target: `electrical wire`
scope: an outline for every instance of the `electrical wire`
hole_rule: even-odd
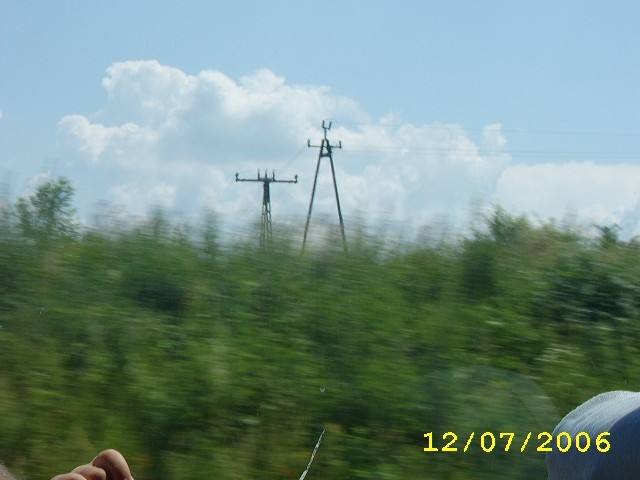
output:
[[[585,158],[619,160],[627,159],[632,160],[636,160],[640,159],[640,152],[610,152],[570,151],[520,150],[512,150],[506,149],[488,150],[480,148],[422,148],[400,147],[374,146],[362,146],[354,145],[345,148],[345,155],[351,153],[358,154],[381,155],[420,156],[426,156],[430,155],[439,156],[450,154],[469,155],[479,155],[483,156],[497,154],[510,155],[511,157],[526,158],[543,158],[547,159],[551,158],[566,159],[576,158],[585,159]]]
[[[509,129],[501,128],[500,133],[521,134],[561,136],[587,136],[591,137],[595,136],[604,137],[621,137],[640,138],[640,133],[626,132],[596,132],[590,131],[534,130],[525,128]],[[451,123],[440,123],[417,125],[417,126],[407,122],[390,122],[386,123],[362,122],[352,122],[336,120],[331,120],[333,124],[342,125],[377,127],[396,127],[409,126],[431,129],[451,130],[459,128],[465,131],[472,132],[484,132],[487,126],[483,127],[474,127],[466,128],[459,124]],[[495,125],[501,122],[494,122]]]
[[[448,154],[461,155],[480,155],[505,154],[517,159],[569,159],[582,160],[586,159],[620,161],[635,161],[640,160],[640,151],[616,151],[612,150],[604,151],[572,150],[523,150],[504,148],[489,150],[480,147],[474,148],[438,147],[412,147],[408,145],[388,146],[362,145],[345,145],[345,154],[393,155],[408,156],[426,156],[430,155],[439,156]],[[640,133],[618,132],[592,132],[510,129],[501,128],[498,133],[507,134],[532,136],[534,135],[563,137],[588,137],[640,139]],[[426,130],[435,130],[452,131],[460,129],[465,132],[484,132],[485,128],[464,128],[460,125],[446,124],[423,125]],[[396,122],[384,123],[348,122],[337,120],[331,120],[336,125],[387,127],[391,128],[404,126],[409,124]]]

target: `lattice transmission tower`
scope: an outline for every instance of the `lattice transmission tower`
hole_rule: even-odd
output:
[[[236,173],[235,178],[236,182],[263,182],[263,188],[262,209],[261,218],[260,246],[267,246],[272,240],[272,225],[271,212],[270,189],[270,183],[297,183],[298,179],[298,175],[295,175],[293,180],[276,180],[274,170],[270,178],[266,170],[263,177],[258,170],[257,178],[252,179],[244,178],[239,178],[239,173]]]

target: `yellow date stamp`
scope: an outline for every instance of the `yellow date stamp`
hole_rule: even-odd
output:
[[[565,453],[573,449],[583,453],[595,448],[599,453],[606,453],[611,449],[610,432],[602,432],[594,438],[586,432],[582,431],[573,436],[567,432],[560,432],[554,436],[548,432],[539,432],[534,440],[531,438],[535,435],[531,431],[518,436],[515,432],[501,432],[495,433],[487,431],[480,433],[476,436],[476,432],[471,432],[467,435],[460,437],[454,432],[449,431],[444,433],[440,438],[434,439],[433,432],[424,433],[427,444],[423,452],[468,452],[472,445],[478,446],[486,453],[497,451],[502,451],[506,452],[518,450],[523,454],[527,448],[534,448],[538,452],[545,453],[555,450]]]

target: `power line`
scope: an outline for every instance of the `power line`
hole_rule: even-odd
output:
[[[576,151],[564,150],[560,151],[546,150],[521,150],[499,149],[492,151],[488,151],[482,148],[459,148],[453,147],[431,148],[396,146],[366,146],[350,145],[349,151],[353,153],[366,154],[397,154],[405,156],[426,155],[442,155],[450,153],[473,155],[507,154],[513,157],[542,158],[578,158],[582,159],[587,158],[601,159],[634,160],[640,159],[640,152],[627,152],[597,151],[593,152],[585,151]]]
[[[561,138],[568,141],[572,136],[577,139],[604,140],[608,138],[616,141],[615,148],[611,148],[601,145],[591,150],[582,141],[580,145],[565,145],[565,149],[533,149],[504,147],[493,150],[481,147],[457,147],[454,142],[448,146],[441,145],[425,146],[406,144],[378,145],[361,145],[351,143],[349,149],[351,154],[368,154],[413,156],[454,154],[463,155],[478,155],[485,156],[499,154],[507,154],[514,158],[529,159],[555,159],[637,161],[640,157],[640,152],[635,147],[640,137],[640,133],[622,132],[595,132],[563,130],[556,131],[552,130],[506,129],[501,127],[497,133],[502,134],[509,134],[515,143],[538,136],[555,137],[554,141]],[[383,123],[336,121],[332,123],[348,126],[373,127],[387,130],[389,134],[398,129],[407,127],[427,133],[432,132],[466,134],[474,132],[486,132],[486,128],[465,128],[458,124],[428,124],[416,126],[408,123],[390,122]],[[626,148],[619,143],[626,139]]]
[[[307,149],[307,145],[305,143],[301,148],[285,160],[283,160],[280,166],[278,166],[277,170],[281,172],[284,171],[286,172],[296,161],[301,155],[304,150]]]
[[[632,132],[608,132],[586,131],[530,129],[526,128],[500,128],[501,133],[521,134],[544,135],[571,136],[582,136],[621,137],[640,138],[640,132],[636,133]],[[382,123],[368,122],[353,122],[336,120],[332,120],[332,123],[341,125],[379,127],[402,127],[423,128],[438,130],[447,130],[460,129],[469,132],[483,132],[488,125],[484,127],[464,127],[459,124],[449,123],[440,123],[416,125],[406,122],[386,122]]]

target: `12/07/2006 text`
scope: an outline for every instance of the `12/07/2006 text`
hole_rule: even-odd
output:
[[[560,432],[555,437],[555,442],[552,434],[548,432],[541,432],[537,434],[537,442],[536,451],[542,453],[551,452],[554,448],[561,452],[567,452],[573,448],[584,453],[593,447],[603,454],[610,450],[609,432],[601,432],[593,441],[587,432],[580,432],[573,437],[568,432]],[[460,450],[457,445],[460,436],[453,432],[447,432],[442,435],[442,445],[440,449],[435,446],[433,432],[424,433],[428,446],[423,448],[424,452],[467,452],[472,445],[476,432],[472,432],[467,436],[463,446]],[[504,444],[504,452],[510,452],[515,436],[515,432],[499,432],[497,435],[491,432],[480,433],[478,442],[483,452],[490,453],[499,448],[497,437]],[[530,441],[533,433],[529,431],[521,442],[515,442],[520,446],[519,450],[522,454],[530,445]]]

